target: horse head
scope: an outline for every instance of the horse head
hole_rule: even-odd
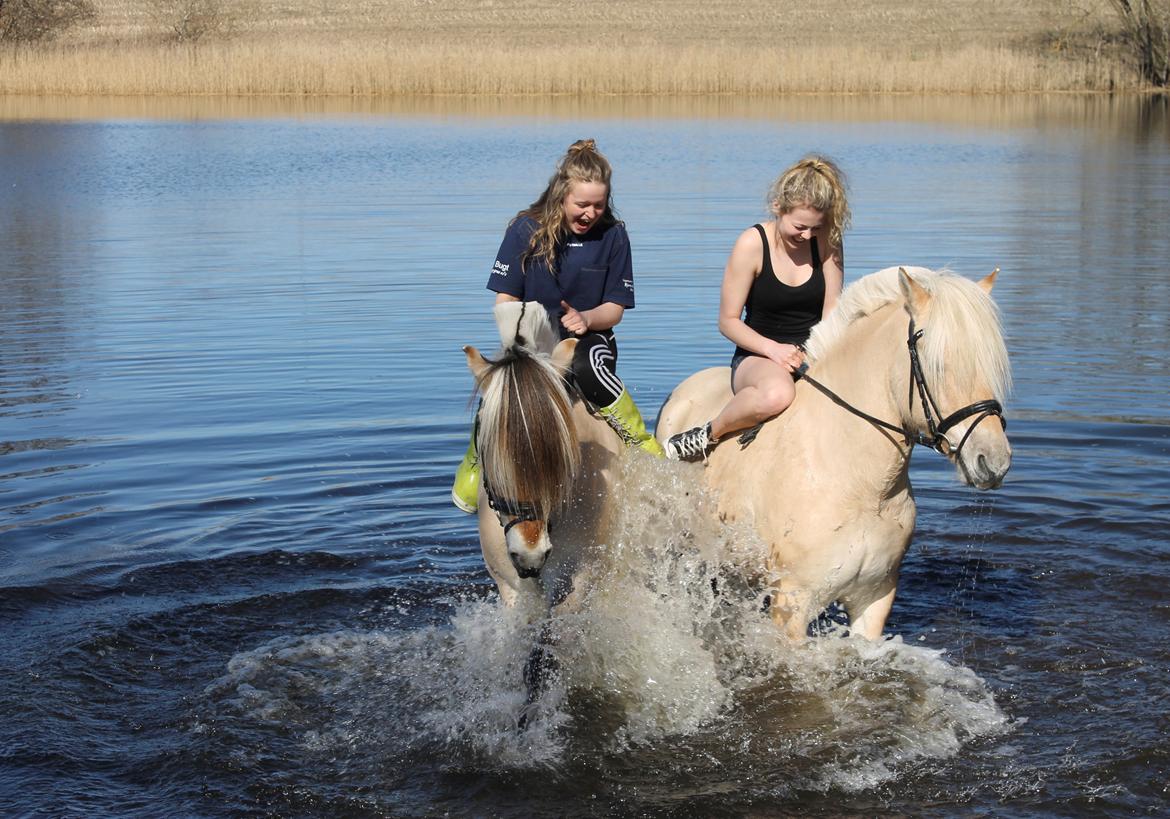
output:
[[[907,343],[911,361],[910,382],[903,408],[903,425],[917,435],[917,439],[951,459],[964,482],[980,490],[999,488],[1011,464],[1011,448],[1005,432],[1002,403],[1010,386],[1010,367],[997,309],[990,296],[999,269],[976,283],[946,272],[898,269],[898,282],[910,320]]]
[[[502,332],[514,310],[496,311],[505,345],[495,360],[486,359],[471,345],[463,348],[482,400],[479,412],[477,443],[488,506],[502,528],[508,557],[520,578],[538,577],[551,551],[550,520],[564,505],[579,465],[580,449],[572,416],[572,403],[562,376],[571,363],[577,340],[568,338],[549,351],[546,312],[537,304],[529,312],[516,303],[520,313],[512,333]],[[527,332],[522,329],[525,311],[537,315],[533,329]]]

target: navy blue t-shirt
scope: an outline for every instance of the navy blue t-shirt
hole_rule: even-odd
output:
[[[579,311],[589,310],[609,301],[630,309],[635,306],[630,242],[623,223],[618,222],[607,227],[599,224],[582,236],[570,233],[557,248],[555,276],[543,258],[530,256],[521,265],[521,259],[538,224],[530,217],[519,217],[508,227],[498,252],[486,288],[527,301],[539,301],[546,309],[555,328],[561,329],[560,320],[563,310],[559,304],[563,300]]]

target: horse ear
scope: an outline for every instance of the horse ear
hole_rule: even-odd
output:
[[[990,295],[995,282],[1001,269],[997,267],[989,274],[977,283],[984,292]]]
[[[559,371],[564,372],[570,368],[578,341],[576,338],[570,338],[559,342],[554,349],[551,358],[553,364]]]
[[[468,366],[472,374],[478,381],[484,371],[488,366],[487,362],[475,347],[470,345],[466,345],[461,348],[465,354]]]
[[[899,267],[899,282],[902,293],[906,301],[908,310],[912,316],[920,316],[925,312],[930,299],[929,293],[915,280],[909,274],[904,267]]]

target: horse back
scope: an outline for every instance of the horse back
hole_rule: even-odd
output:
[[[672,435],[698,425],[705,423],[715,417],[732,396],[730,385],[730,367],[722,366],[702,370],[688,377],[675,388],[659,412],[655,433],[658,440],[663,443]]]

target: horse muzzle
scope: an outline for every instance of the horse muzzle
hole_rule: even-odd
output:
[[[546,551],[538,555],[530,553],[517,552],[509,551],[509,555],[519,577],[523,579],[538,578],[547,559],[548,552]]]
[[[551,545],[544,522],[537,520],[522,521],[509,528],[505,535],[509,557],[519,577],[523,579],[535,578],[539,576],[551,551]]]
[[[962,450],[961,455],[957,459],[957,467],[962,478],[967,484],[979,490],[997,490],[1003,483],[1005,477],[1011,466],[1012,452],[1005,438],[1001,438],[998,446],[978,447],[969,446]]]
[[[514,560],[514,564],[518,575],[521,579],[528,579],[539,578],[542,567],[530,567],[517,565]]]

